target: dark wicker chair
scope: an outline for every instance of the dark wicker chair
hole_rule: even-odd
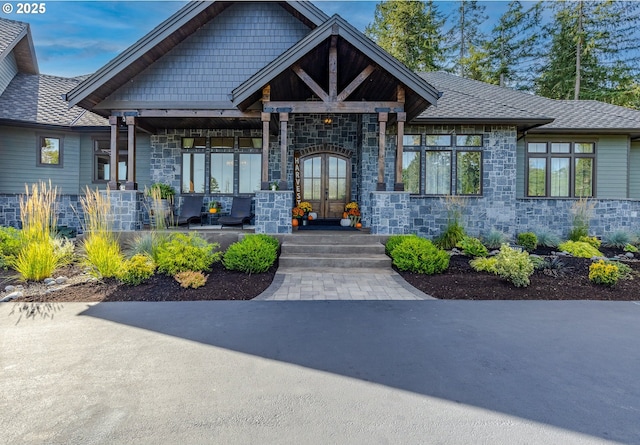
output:
[[[219,218],[218,223],[223,226],[241,225],[245,223],[250,223],[253,214],[251,213],[252,197],[233,197],[231,212],[229,216],[223,216]]]
[[[180,213],[178,217],[177,224],[178,226],[186,224],[190,229],[190,224],[195,221],[198,221],[202,223],[202,215],[203,197],[199,196],[182,196],[182,204],[180,209]]]

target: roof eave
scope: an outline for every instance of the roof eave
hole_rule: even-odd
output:
[[[39,69],[35,50],[29,24],[25,23],[26,26],[22,29],[18,35],[4,51],[0,55],[0,60],[3,60],[7,55],[13,51],[18,65],[18,71],[29,74],[39,74]],[[14,50],[18,50],[20,54],[16,54]]]
[[[552,118],[510,118],[506,117],[502,118],[484,118],[480,117],[476,118],[436,117],[417,117],[410,121],[413,124],[435,124],[439,125],[444,124],[471,124],[482,125],[486,124],[497,125],[503,124],[504,125],[529,126],[529,128],[534,128],[554,122]]]

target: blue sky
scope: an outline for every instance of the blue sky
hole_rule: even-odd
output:
[[[0,13],[1,17],[30,23],[41,73],[69,77],[92,73],[98,69],[179,9],[185,2],[151,0],[145,1],[52,1],[44,1],[46,11],[41,14],[17,14],[18,2],[10,1],[3,2],[3,9]],[[316,5],[329,15],[338,14],[362,31],[373,19],[376,1],[343,0],[339,2],[335,1],[315,1]],[[481,2],[487,6],[486,13],[492,18],[496,18],[506,9],[507,1]],[[442,12],[448,13],[457,4],[453,1],[436,2]],[[5,9],[7,4],[11,5],[12,12],[7,13]]]

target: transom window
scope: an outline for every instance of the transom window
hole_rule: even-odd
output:
[[[482,150],[483,140],[482,135],[413,135],[403,136],[403,179],[405,190],[413,194],[438,195],[448,195],[453,194],[475,196],[482,194]]]
[[[40,136],[39,139],[37,154],[37,164],[40,166],[53,166],[62,167],[62,138],[46,136]]]
[[[527,196],[532,197],[594,197],[595,156],[596,152],[594,142],[566,142],[527,142],[526,149]]]
[[[182,171],[181,194],[227,194],[232,195],[253,193],[260,189],[262,168],[262,139],[249,137],[187,137],[182,139]]]

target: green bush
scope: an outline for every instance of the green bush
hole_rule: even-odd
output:
[[[8,267],[18,255],[23,245],[23,241],[21,231],[12,227],[0,227],[0,268],[4,269]]]
[[[501,245],[508,242],[507,234],[495,229],[491,229],[487,234],[482,237],[484,245],[489,249],[500,249]]]
[[[118,275],[119,280],[128,285],[138,285],[149,279],[154,274],[156,266],[151,257],[145,254],[136,254],[123,263]]]
[[[502,278],[512,283],[517,287],[525,287],[529,285],[530,281],[529,277],[533,274],[534,268],[533,262],[530,260],[528,252],[510,248],[507,244],[503,244],[498,255],[496,255],[496,274]]]
[[[245,238],[250,238],[256,240],[260,240],[260,241],[270,245],[277,253],[278,250],[280,245],[278,239],[272,236],[264,234],[249,234],[251,235],[246,235]]]
[[[597,237],[593,236],[592,237],[586,236],[582,236],[584,237],[580,237],[578,241],[580,242],[584,242],[590,245],[596,249],[600,248],[602,243],[601,242]]]
[[[591,245],[589,243],[577,241],[566,241],[558,246],[559,249],[568,253],[575,257],[586,258],[601,257],[604,255]]]
[[[589,280],[594,283],[610,286],[614,286],[620,277],[620,271],[617,265],[610,262],[605,262],[603,259],[590,265],[589,270]]]
[[[249,274],[254,273],[264,273],[274,264],[277,257],[277,249],[273,243],[256,236],[247,236],[242,241],[232,244],[225,253],[223,259],[224,266],[229,270],[244,272]]]
[[[203,287],[206,283],[208,276],[205,276],[203,272],[189,271],[185,271],[175,274],[174,279],[184,288],[196,288]]]
[[[436,247],[431,241],[417,237],[410,237],[393,249],[392,257],[393,264],[401,271],[410,271],[415,273],[428,274],[440,273],[448,268],[450,258],[447,252]]]
[[[496,272],[496,263],[497,261],[495,257],[485,258],[487,257],[479,257],[470,261],[470,265],[475,271],[482,272],[487,272],[495,274]]]
[[[579,241],[581,237],[588,237],[588,226],[577,226],[570,230],[570,231],[568,235],[568,239],[575,242]]]
[[[126,248],[127,254],[130,256],[141,254],[145,254],[152,258],[154,262],[157,262],[157,251],[158,247],[169,239],[168,236],[154,231],[149,231],[136,236],[128,244]]]
[[[187,271],[210,271],[213,263],[219,261],[222,253],[214,250],[220,247],[218,243],[209,243],[201,237],[193,232],[189,234],[176,234],[159,245],[156,250],[157,264],[159,272],[174,277],[177,273]]]
[[[455,222],[450,222],[447,226],[444,232],[434,240],[435,245],[442,249],[449,250],[453,249],[462,239],[465,235],[464,229],[459,223]]]
[[[109,233],[101,232],[89,234],[84,240],[83,246],[85,258],[85,262],[90,268],[90,273],[99,278],[110,278],[115,277],[119,274],[124,258],[121,252],[118,242]]]
[[[391,257],[393,251],[396,247],[407,239],[411,237],[418,237],[414,234],[409,235],[394,235],[390,236],[385,244],[385,253]]]
[[[517,235],[517,244],[523,247],[527,252],[531,252],[536,249],[538,244],[538,240],[536,234],[532,232],[524,232]]]
[[[542,230],[536,230],[535,233],[537,237],[538,241],[538,245],[545,246],[545,247],[554,248],[559,245],[561,241],[559,237],[553,233]]]
[[[604,244],[606,247],[610,247],[623,249],[627,244],[633,244],[637,242],[637,238],[632,234],[624,230],[618,230],[608,234],[604,238]]]
[[[635,245],[631,244],[626,244],[623,249],[626,252],[636,253],[640,250]]]
[[[487,249],[478,238],[468,236],[464,236],[462,240],[458,242],[457,247],[461,249],[465,255],[468,255],[474,257],[485,257],[489,254]]]

